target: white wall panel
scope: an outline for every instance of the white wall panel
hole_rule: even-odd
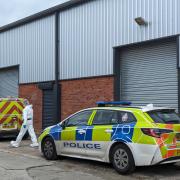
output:
[[[54,16],[50,16],[18,27],[2,33],[0,33],[0,68],[10,66],[16,65],[20,65],[20,83],[27,83],[32,82],[47,81],[54,80],[54,74],[55,59],[54,54],[55,42],[55,38],[54,34],[55,30],[54,28],[55,18]]]

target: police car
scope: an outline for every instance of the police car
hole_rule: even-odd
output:
[[[180,161],[180,119],[174,109],[166,108],[156,108],[151,104],[144,107],[134,107],[130,106],[131,102],[98,102],[99,107],[91,108],[82,110],[70,116],[57,125],[46,128],[42,133],[39,138],[40,149],[46,159],[51,160],[55,160],[58,155],[67,156],[112,163],[115,170],[121,174],[127,174],[133,171],[136,166],[145,166],[168,163],[174,163]]]

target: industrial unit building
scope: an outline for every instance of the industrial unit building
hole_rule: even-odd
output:
[[[78,110],[88,107],[95,106],[96,101],[103,100],[127,100],[132,101],[134,105],[143,105],[149,103],[153,103],[159,106],[169,106],[175,108],[180,112],[180,91],[179,50],[180,18],[180,0],[72,0],[0,28],[0,97],[12,96],[27,97],[34,106],[35,119],[34,119],[36,131],[40,132],[42,128],[57,122]],[[140,20],[145,20],[144,24],[139,24],[134,20],[139,17]]]

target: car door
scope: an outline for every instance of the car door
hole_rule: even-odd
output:
[[[111,138],[114,131],[113,129],[113,125],[118,124],[119,120],[119,116],[118,111],[114,110],[110,110],[100,109],[101,110],[97,110],[95,114],[90,127],[88,128],[91,129],[92,129],[92,133],[91,138],[89,141],[86,141],[86,145],[87,144],[92,144],[92,147],[89,145],[89,149],[87,145],[86,146],[86,155],[92,158],[103,159],[105,156],[107,149],[109,146],[111,142]],[[87,140],[87,137],[86,138]]]
[[[82,111],[74,115],[67,119],[64,123],[65,128],[61,130],[60,147],[60,153],[66,155],[73,155],[77,156],[81,155],[85,155],[85,146],[84,142],[86,134],[86,132],[88,128],[88,123],[90,119],[92,114],[92,110],[84,110],[86,111]]]

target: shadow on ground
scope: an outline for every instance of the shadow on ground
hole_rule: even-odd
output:
[[[81,168],[82,171],[88,173],[97,173],[101,176],[102,174],[102,176],[106,175],[106,177],[116,175],[117,178],[117,173],[113,168],[111,164],[93,161],[66,157],[59,157],[58,161],[57,162],[58,165],[56,166],[60,166],[65,165],[65,167],[71,170],[78,170]],[[154,177],[164,178],[162,177],[171,179],[173,175],[173,177],[180,177],[180,164],[176,163],[177,164],[167,164],[152,166],[137,167],[134,173],[129,176],[137,179],[141,178],[146,179],[157,179]],[[113,179],[116,179],[115,176],[114,177]]]

